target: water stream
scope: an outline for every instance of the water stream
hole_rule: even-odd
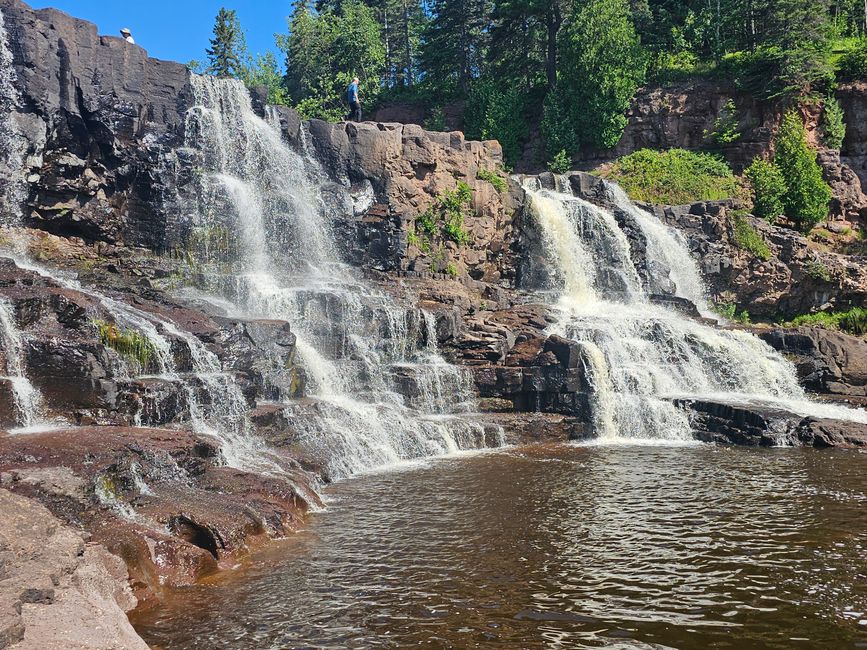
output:
[[[188,245],[205,292],[231,302],[240,316],[284,319],[291,323],[315,407],[294,410],[293,426],[306,453],[319,460],[330,478],[338,478],[415,458],[499,443],[500,438],[467,412],[474,410],[471,383],[465,372],[445,362],[434,349],[425,344],[425,317],[417,310],[402,304],[364,280],[358,270],[341,262],[331,218],[354,208],[347,190],[329,181],[312,157],[286,146],[273,111],[263,120],[253,112],[247,91],[240,82],[195,76],[193,82],[197,105],[187,113],[187,146],[200,152],[202,164],[193,192],[187,195]]]
[[[546,259],[554,270],[553,287],[556,322],[548,332],[581,342],[585,350],[585,369],[593,387],[593,421],[602,440],[637,439],[684,441],[692,438],[688,414],[670,401],[676,397],[694,397],[734,403],[774,405],[801,414],[867,422],[866,411],[810,402],[797,382],[794,366],[760,339],[745,332],[713,327],[651,302],[638,274],[627,237],[611,212],[571,194],[567,179],[558,179],[558,190],[542,189],[535,178],[525,183],[531,208],[541,232]],[[707,307],[699,272],[682,239],[654,217],[634,206],[617,186],[608,185],[611,200],[633,217],[648,241],[647,254],[656,264],[650,268],[665,269],[675,286],[675,295],[694,301],[704,311]]]
[[[0,380],[8,381],[15,400],[17,423],[21,428],[28,428],[34,426],[39,419],[42,397],[39,391],[32,384],[26,375],[24,356],[24,341],[23,334],[16,325],[13,308],[7,299],[0,298],[0,353],[5,361],[5,376],[0,376]]]

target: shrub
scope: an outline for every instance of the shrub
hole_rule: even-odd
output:
[[[867,77],[867,38],[862,38],[856,46],[842,56],[838,62],[838,72],[839,76],[845,79],[855,79]]]
[[[735,243],[740,248],[752,253],[758,258],[762,260],[768,260],[771,256],[771,250],[761,236],[744,217],[736,216],[734,219],[734,225],[733,230]]]
[[[561,155],[568,157],[578,152],[578,138],[573,125],[573,121],[568,107],[570,102],[559,86],[547,93],[543,103],[543,114],[540,127],[545,143],[545,151],[548,156],[554,157]]]
[[[754,52],[740,52],[728,55],[723,58],[720,68],[721,76],[733,79],[738,87],[759,99],[768,100],[805,95],[820,89],[830,88],[835,80],[829,54],[825,48],[808,46],[792,49],[788,49],[772,46],[759,48]]]
[[[458,273],[458,270],[455,264],[449,261],[445,268],[445,273],[453,277],[457,277]]]
[[[447,127],[445,115],[441,107],[434,107],[424,122],[424,128],[429,131],[441,132],[446,131]]]
[[[732,302],[719,302],[714,305],[714,311],[725,319],[745,324],[750,324],[750,318],[749,313],[745,310],[738,312],[736,303]]]
[[[477,179],[488,182],[500,193],[507,191],[508,187],[507,181],[495,171],[482,168],[480,168],[477,173]]]
[[[867,309],[855,307],[846,311],[826,312],[818,312],[799,316],[793,319],[789,324],[793,326],[817,326],[829,329],[842,330],[855,335],[862,335],[867,334]]]
[[[794,221],[800,231],[809,232],[813,227],[827,218],[829,205],[832,195],[829,185],[824,181],[821,168],[816,161],[816,152],[808,145],[805,127],[801,118],[795,110],[790,110],[784,116],[776,141],[776,151],[774,162],[780,170],[786,182],[787,190],[784,201],[786,215]]]
[[[505,87],[489,79],[476,81],[471,88],[466,100],[466,107],[464,115],[464,125],[467,138],[480,140],[497,139],[501,144],[505,161],[513,166],[520,157],[524,143],[528,134],[528,128],[523,116],[524,96],[517,85],[511,84]]]
[[[838,150],[842,147],[846,132],[846,125],[844,119],[844,113],[839,103],[833,95],[829,95],[824,101],[821,122],[823,141],[826,147]]]
[[[812,260],[806,264],[805,271],[809,276],[827,282],[831,281],[832,277],[831,273],[827,266],[821,262],[816,260]]]
[[[416,230],[421,230],[425,236],[432,238],[439,232],[442,236],[455,242],[460,245],[464,245],[470,242],[469,234],[464,228],[464,218],[471,212],[472,188],[462,181],[457,184],[457,189],[442,193],[438,196],[433,205],[416,219]],[[419,241],[423,250],[428,242],[422,237]],[[437,226],[442,221],[441,227]]]
[[[779,216],[783,214],[785,209],[784,202],[784,197],[787,191],[786,182],[779,168],[772,162],[766,161],[757,157],[743,173],[750,183],[753,196],[753,210],[755,215],[773,224]]]
[[[136,330],[119,328],[116,324],[96,319],[93,324],[97,328],[99,339],[102,344],[115,350],[122,356],[138,363],[142,369],[146,368],[155,355],[156,351],[152,342],[145,336]]]
[[[565,150],[561,150],[554,156],[552,160],[547,163],[548,170],[556,174],[564,174],[569,171],[571,164],[571,159]]]
[[[642,149],[617,160],[606,170],[602,171],[602,175],[619,183],[632,198],[652,203],[679,205],[704,200],[718,200],[733,197],[738,189],[737,181],[728,165],[720,158],[712,154],[693,152],[681,149],[661,151]]]
[[[715,120],[712,131],[706,133],[706,137],[712,142],[718,145],[725,145],[733,143],[741,137],[740,121],[737,115],[737,109],[733,100],[729,99]]]

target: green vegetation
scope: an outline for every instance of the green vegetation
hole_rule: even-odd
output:
[[[784,197],[787,191],[786,181],[778,167],[773,163],[757,157],[748,168],[743,172],[750,184],[753,195],[753,210],[756,215],[772,224],[785,212]]]
[[[732,302],[717,302],[713,308],[716,313],[728,320],[744,324],[750,324],[750,318],[749,313],[745,310],[738,312],[736,303]]]
[[[472,214],[472,203],[473,195],[472,188],[464,182],[459,181],[455,190],[447,191],[439,195],[432,206],[416,218],[416,236],[420,237],[419,241],[424,245],[424,238],[433,239],[438,236],[455,242],[460,246],[470,243],[470,235],[464,228],[464,221],[466,217]],[[423,235],[417,235],[420,230]]]
[[[453,277],[457,277],[458,273],[458,270],[455,264],[449,261],[445,268],[445,273]]]
[[[846,311],[820,312],[798,316],[789,323],[793,326],[818,326],[836,330],[841,330],[856,335],[862,335],[867,334],[867,309],[855,307]]]
[[[844,120],[844,113],[839,103],[833,95],[828,95],[824,100],[822,113],[821,126],[823,141],[826,147],[839,150],[842,146],[846,132],[846,126]]]
[[[285,79],[287,95],[303,117],[339,120],[344,117],[348,109],[345,100],[346,90],[355,75],[360,78],[359,93],[363,105],[372,105],[381,89],[381,80],[387,69],[386,50],[380,36],[382,29],[372,8],[358,0],[345,0],[335,8],[322,6],[316,11],[306,2],[297,2],[289,24],[289,35],[278,35],[278,45],[285,55],[287,72]]]
[[[735,216],[733,222],[733,234],[735,243],[738,247],[751,253],[761,260],[768,260],[771,256],[771,251],[767,244],[761,236],[743,216]]]
[[[139,364],[142,368],[146,368],[155,355],[156,351],[151,341],[138,331],[131,329],[119,328],[116,324],[101,320],[97,320],[92,322],[97,329],[99,338],[102,344],[115,350],[122,356]]]
[[[431,130],[445,129],[444,105],[463,106],[465,131],[470,138],[496,138],[502,143],[506,162],[513,166],[521,157],[530,134],[538,126],[543,140],[539,162],[561,163],[581,150],[612,147],[621,137],[629,105],[637,88],[648,80],[659,83],[697,77],[731,80],[744,92],[788,106],[832,94],[837,78],[867,77],[867,45],[864,7],[860,0],[766,0],[762,2],[674,0],[324,0],[292,0],[288,28],[276,38],[284,61],[268,54],[252,59],[246,50],[244,34],[233,10],[220,9],[205,64],[190,62],[195,71],[243,79],[247,84],[267,86],[269,101],[294,105],[303,116],[339,120],[346,114],[345,91],[353,75],[361,78],[360,94],[366,112],[385,102],[403,102],[431,108],[425,125]],[[716,148],[736,142],[743,131],[734,102],[728,102],[707,135]],[[842,120],[835,102],[828,100],[821,123],[826,145],[839,146]]]
[[[571,164],[571,159],[565,150],[561,150],[555,154],[552,160],[548,162],[547,166],[548,170],[556,174],[564,174],[570,170]]]
[[[489,170],[484,168],[480,168],[477,173],[477,178],[490,183],[498,192],[502,193],[507,192],[508,186],[507,180],[493,170]]]
[[[733,100],[729,99],[715,120],[713,129],[705,135],[711,142],[717,145],[728,145],[738,140],[742,134],[736,106]]]
[[[826,282],[830,282],[833,279],[829,268],[820,261],[813,260],[807,263],[805,267],[805,272],[810,276],[816,279],[822,280]]]
[[[447,127],[445,115],[441,107],[433,107],[424,122],[424,128],[429,131],[443,132],[447,130]]]
[[[737,180],[728,166],[723,160],[711,154],[693,152],[680,149],[661,151],[644,149],[619,159],[607,169],[600,171],[604,176],[618,182],[633,199],[654,203],[676,205],[705,200],[718,200],[735,196],[738,189]]]
[[[210,46],[206,51],[208,59],[208,65],[206,71],[219,77],[239,77],[243,75],[244,71],[242,59],[246,54],[245,38],[235,11],[221,8],[216,16],[213,37],[210,41]]]
[[[784,116],[776,141],[776,150],[774,161],[786,182],[787,190],[784,199],[785,213],[802,232],[809,232],[813,227],[827,218],[829,205],[832,195],[831,189],[823,179],[822,170],[816,160],[816,152],[808,145],[805,127],[798,111],[790,110]]]
[[[482,140],[495,139],[499,141],[503,149],[503,156],[507,164],[513,165],[520,157],[523,143],[527,136],[528,128],[523,116],[523,108],[524,96],[520,89],[514,86],[505,88],[492,80],[480,80],[472,83],[467,97],[464,115],[464,126],[466,136],[471,139]]]
[[[841,78],[846,79],[862,79],[867,78],[867,38],[862,37],[856,41],[855,45],[841,56],[837,63],[838,73]]]

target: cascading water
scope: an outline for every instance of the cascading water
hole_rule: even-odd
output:
[[[592,419],[602,440],[629,439],[688,440],[692,438],[687,414],[672,403],[671,397],[700,397],[736,403],[767,403],[801,414],[867,422],[867,412],[808,401],[799,385],[792,365],[758,338],[744,332],[717,329],[689,319],[676,312],[651,303],[638,278],[627,239],[610,212],[565,192],[540,188],[537,178],[525,181],[531,209],[540,227],[547,259],[555,271],[557,321],[548,331],[577,341],[584,347],[585,369],[592,388]],[[619,187],[608,184],[609,198],[634,218],[648,241],[648,256],[654,256],[670,270],[669,278],[676,286],[676,295],[691,299],[706,310],[704,287],[695,261],[691,258],[682,238],[631,203]],[[558,179],[557,188],[570,186],[564,179]]]
[[[26,428],[35,425],[38,421],[42,399],[40,393],[31,383],[25,374],[23,349],[24,343],[20,330],[16,327],[12,305],[6,299],[0,299],[0,343],[2,347],[0,351],[5,359],[5,368],[6,374],[0,378],[9,382],[14,397],[17,413],[17,423],[22,427]]]
[[[12,62],[12,55],[8,45],[3,12],[0,9],[0,226],[10,219],[18,216],[23,199],[23,184],[22,173],[24,153],[24,141],[18,132],[15,113],[19,100],[18,92],[15,87],[16,75]]]
[[[194,76],[193,85],[198,105],[187,113],[187,145],[201,152],[205,172],[197,175],[195,198],[190,200],[188,242],[204,283],[204,291],[232,302],[245,317],[277,318],[289,321],[297,337],[297,347],[315,403],[292,418],[300,446],[319,459],[332,479],[404,460],[485,445],[485,426],[458,414],[471,409],[472,399],[465,374],[443,361],[434,349],[419,347],[421,317],[359,278],[359,271],[341,263],[331,225],[331,213],[354,209],[347,192],[330,184],[311,156],[298,154],[283,142],[275,115],[269,111],[267,122],[253,112],[247,91],[239,82]],[[224,242],[219,246],[201,244],[217,240]],[[330,204],[321,197],[334,196]]]

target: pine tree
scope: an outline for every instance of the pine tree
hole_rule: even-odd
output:
[[[441,88],[450,81],[460,87],[464,93],[468,92],[472,80],[480,75],[483,70],[488,40],[488,16],[491,8],[489,0],[433,0],[432,18],[424,34],[421,53],[422,64],[428,78],[437,82]]]
[[[235,11],[221,8],[217,14],[213,32],[214,36],[210,41],[211,47],[206,50],[209,63],[208,72],[219,77],[242,77],[245,71],[244,60],[246,56],[246,48],[245,39]]]

